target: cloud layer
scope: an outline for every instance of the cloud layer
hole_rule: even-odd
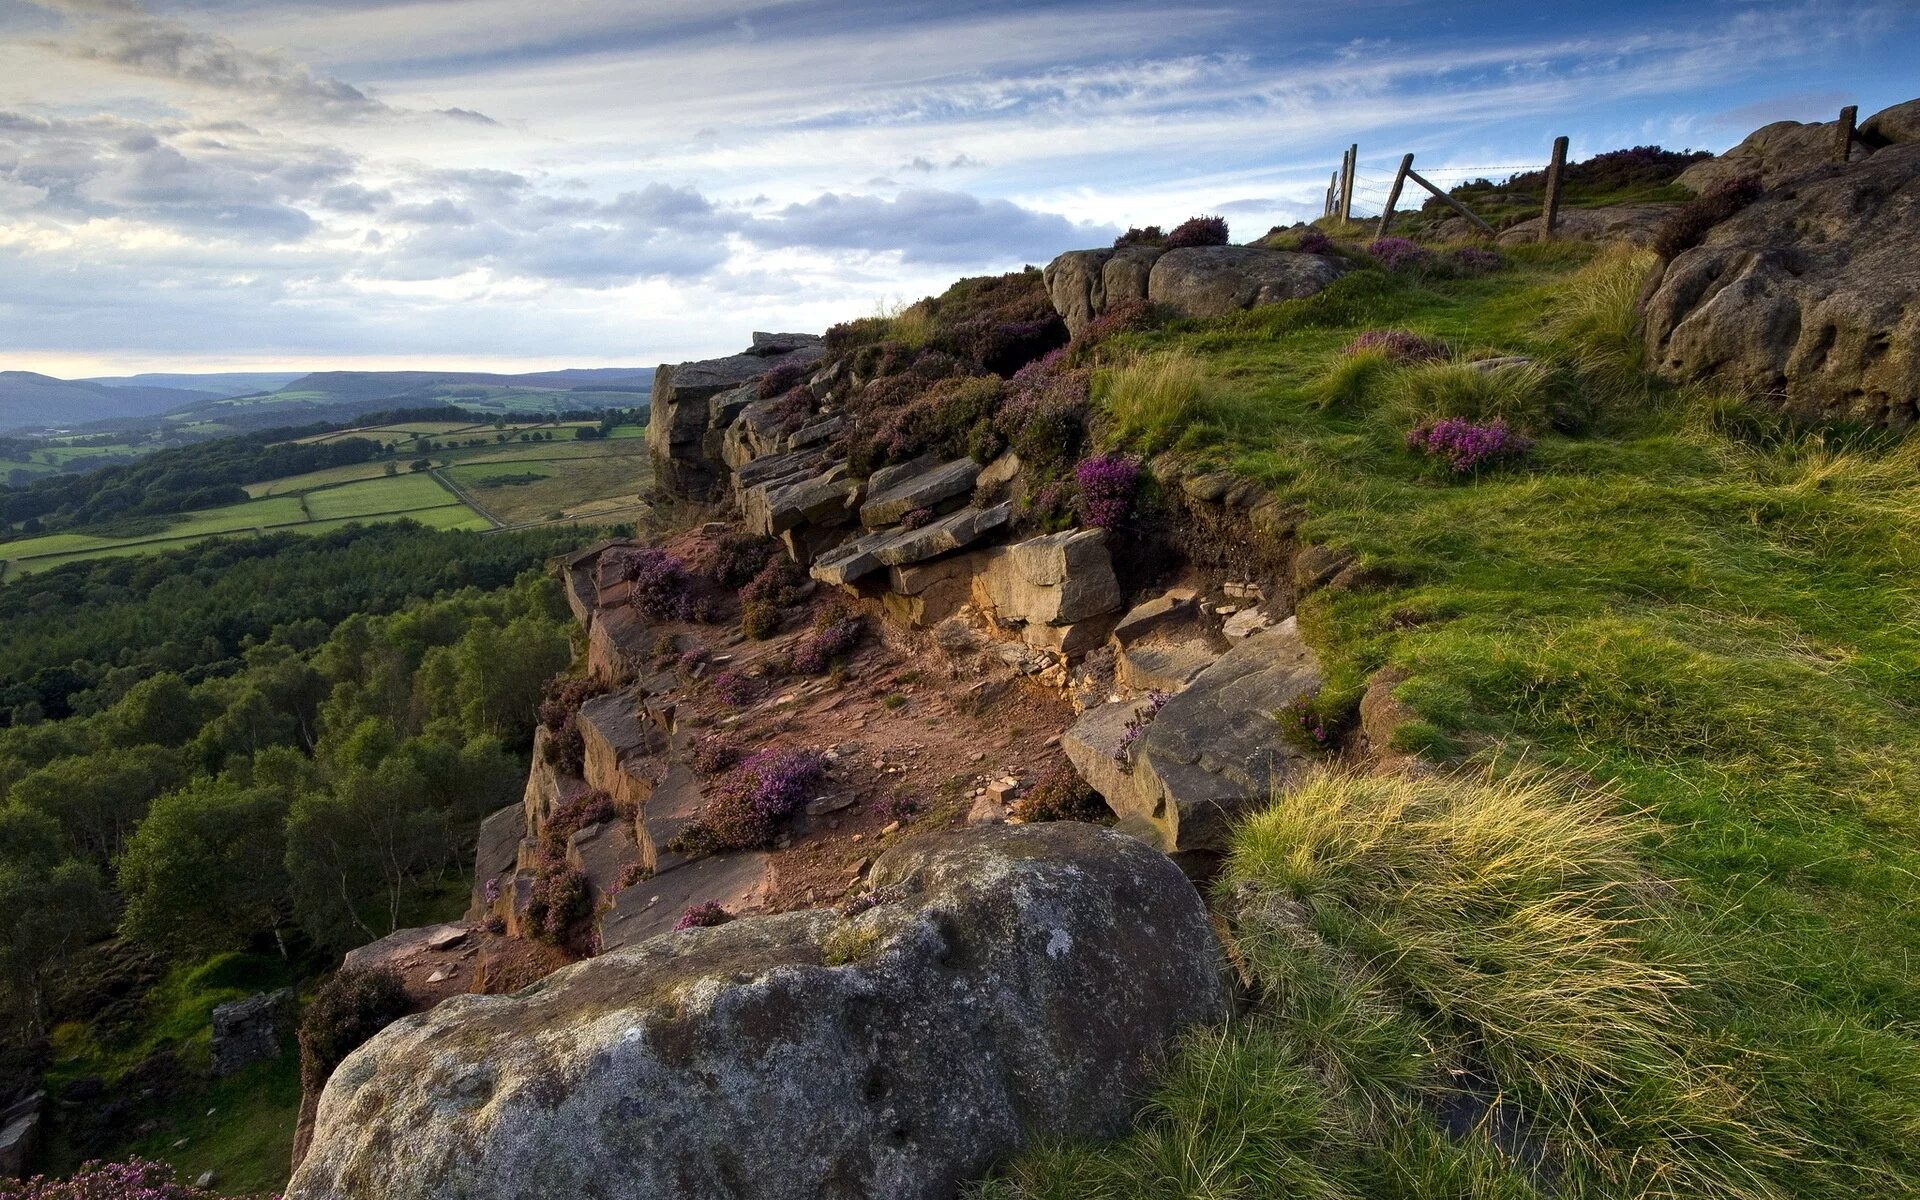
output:
[[[1554,133],[1573,134],[1576,154],[1647,141],[1721,147],[1740,136],[1734,113],[1819,116],[1843,94],[1869,108],[1903,97],[1902,64],[1917,48],[1915,13],[1903,5],[1733,3],[1684,21],[1651,0],[1517,22],[1497,4],[1456,5],[1426,29],[1379,40],[1370,31],[1413,27],[1392,0],[1303,0],[1298,5],[1079,3],[910,6],[793,0],[582,0],[538,7],[511,0],[343,0],[291,9],[266,1],[16,0],[0,4],[0,365],[71,371],[206,362],[644,362],[731,349],[751,327],[817,325],[934,289],[958,274],[1007,269],[1110,238],[1116,228],[1217,210],[1245,236],[1313,212],[1329,167],[1349,140],[1363,143],[1363,175],[1411,148],[1430,169],[1534,162]]]

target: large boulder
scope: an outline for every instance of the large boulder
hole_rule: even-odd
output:
[[[1861,163],[1828,165],[1770,193],[1710,231],[1701,245],[1676,257],[1650,286],[1644,326],[1648,359],[1657,369],[1677,380],[1711,380],[1803,416],[1910,427],[1920,415],[1920,144],[1901,144],[1880,151]]]
[[[1634,203],[1588,208],[1562,208],[1555,223],[1555,240],[1602,243],[1625,242],[1640,246],[1650,246],[1658,229],[1673,212],[1676,205],[1661,203]],[[1517,223],[1501,231],[1495,240],[1502,245],[1537,243],[1542,218],[1535,217]],[[1463,218],[1454,218],[1441,226],[1437,236],[1444,240],[1471,236],[1474,232]]]
[[[1348,269],[1345,259],[1251,246],[1186,247],[1165,252],[1154,262],[1149,280],[1147,299],[1193,317],[1222,316],[1257,306],[1310,296],[1325,288]]]
[[[1920,142],[1920,99],[1915,99],[1883,109],[1860,124],[1858,131],[1859,138],[1869,146],[1877,149],[1896,144]]]
[[[252,1064],[277,1058],[289,1040],[294,1028],[295,999],[292,989],[287,988],[217,1005],[211,1013],[211,1074],[217,1078],[235,1073]]]
[[[1126,299],[1144,299],[1192,317],[1220,316],[1260,305],[1316,294],[1349,268],[1345,260],[1259,246],[1190,247],[1172,250],[1140,246],[1067,252],[1046,267],[1044,277],[1055,308],[1074,336],[1114,305]]]
[[[595,1196],[608,1200],[947,1198],[1037,1140],[1111,1137],[1125,1132],[1180,1030],[1226,1017],[1222,954],[1197,893],[1166,858],[1124,836],[1084,824],[1053,824],[954,831],[926,837],[881,855],[870,877],[878,903],[852,916],[817,909],[674,933],[564,969],[513,997],[462,996],[386,1028],[338,1067],[321,1098],[312,1149],[287,1189],[288,1199]]]
[[[1805,123],[1784,119],[1759,128],[1726,153],[1694,164],[1677,176],[1675,182],[1699,195],[1725,181],[1748,176],[1757,177],[1768,188],[1789,177],[1818,166],[1838,162],[1838,121]],[[1869,147],[1854,145],[1849,152],[1857,160],[1871,154]]]

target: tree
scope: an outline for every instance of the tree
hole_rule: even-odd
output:
[[[11,805],[0,809],[0,981],[18,1032],[30,1038],[44,1030],[46,985],[53,970],[107,926],[109,901],[93,865],[64,856],[59,825],[46,815]]]
[[[157,745],[102,749],[94,753],[57,759],[19,779],[7,793],[11,802],[37,811],[57,821],[75,854],[103,866],[117,856],[154,798],[181,785],[187,776],[184,754]]]
[[[296,797],[287,820],[286,863],[296,918],[318,942],[342,951],[398,929],[402,904],[412,885],[424,874],[445,868],[451,850],[445,818],[426,804],[426,783],[420,772],[402,758],[393,757],[371,770],[355,767],[344,772],[331,788]]]
[[[291,797],[278,789],[204,777],[155,801],[118,863],[118,884],[127,904],[120,928],[127,937],[176,955],[205,954],[240,948],[255,934],[275,931],[289,899],[285,862],[285,824]]]
[[[488,624],[475,624],[455,647],[462,722],[468,733],[492,735],[514,744],[524,744],[530,737],[545,682],[568,665],[572,650],[567,636],[555,625],[526,615],[501,628]]]
[[[162,672],[135,683],[109,711],[107,740],[126,745],[150,744],[169,747],[182,745],[193,738],[201,723],[202,715],[192,691],[178,674]]]

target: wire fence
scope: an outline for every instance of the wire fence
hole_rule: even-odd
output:
[[[1377,219],[1383,213],[1392,188],[1397,162],[1377,162],[1358,165],[1354,173],[1350,214],[1355,219]],[[1546,171],[1552,166],[1549,162],[1488,166],[1470,166],[1422,169],[1420,174],[1448,189],[1482,178],[1497,183],[1525,173]]]

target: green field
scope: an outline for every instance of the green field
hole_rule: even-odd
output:
[[[166,524],[121,535],[69,532],[0,543],[0,580],[86,559],[126,556],[182,547],[212,536],[287,531],[319,533],[356,521],[404,517],[438,529],[474,529],[629,516],[644,505],[641,497],[652,482],[642,425],[619,426],[607,438],[579,441],[572,430],[586,423],[518,425],[499,431],[493,425],[452,422],[409,422],[323,435],[315,441],[359,437],[398,443],[395,457],[325,469],[250,485],[246,502],[189,513]],[[406,467],[420,437],[457,441],[464,435],[488,437],[486,445],[437,449],[423,454],[434,470],[414,473]],[[519,442],[520,431],[552,429],[560,440]],[[491,440],[501,432],[515,439],[504,443]]]
[[[60,533],[0,544],[0,563],[5,563],[4,577],[30,573],[85,559],[122,556],[178,548],[218,535],[291,531],[320,533],[359,520],[402,516],[441,529],[486,529],[493,524],[427,474],[384,475],[384,464],[369,464],[377,476],[321,485],[187,514],[157,530],[118,537],[78,533]]]

